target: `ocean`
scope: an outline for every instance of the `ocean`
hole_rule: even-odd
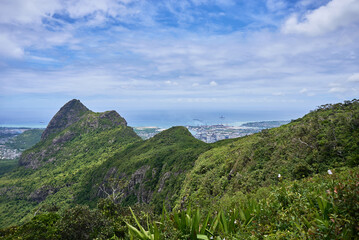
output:
[[[279,121],[295,119],[303,115],[288,112],[260,111],[199,111],[177,110],[168,111],[162,110],[158,111],[121,111],[121,116],[125,118],[129,126],[135,127],[152,126],[162,128],[168,128],[174,126],[190,126],[209,125],[224,124],[222,125],[238,126],[247,122],[270,121]],[[46,128],[48,123],[51,120],[40,119],[35,121],[27,120],[25,115],[23,118],[10,121],[0,121],[0,127],[18,127],[41,128]]]

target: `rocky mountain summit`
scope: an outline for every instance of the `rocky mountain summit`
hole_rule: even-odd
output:
[[[19,216],[14,216],[0,221],[0,226],[31,216],[30,210],[48,204],[55,204],[62,208],[79,204],[84,204],[94,207],[100,198],[118,194],[117,202],[127,205],[142,203],[153,205],[159,212],[165,203],[173,205],[179,193],[186,174],[193,166],[199,155],[211,148],[211,146],[194,138],[185,127],[174,127],[164,131],[148,140],[142,140],[116,111],[108,111],[100,113],[93,112],[86,107],[78,100],[71,100],[58,111],[49,124],[40,142],[23,153],[19,161],[19,166],[13,173],[5,174],[0,181],[0,204],[9,204],[9,209],[0,210],[0,214],[7,214],[16,209],[18,200],[23,201],[25,207],[19,212]]]
[[[116,111],[108,111],[101,113],[96,113],[91,111],[78,100],[74,99],[64,105],[54,116],[41,136],[41,141],[35,151],[31,150],[26,152],[20,157],[19,164],[28,168],[36,169],[47,162],[52,162],[56,160],[55,154],[62,149],[66,143],[83,134],[88,133],[94,130],[102,130],[115,128],[119,126],[127,126],[126,120],[119,115]]]
[[[48,125],[46,129],[43,133],[41,139],[44,140],[50,135],[55,133],[59,133],[60,132],[69,126],[73,124],[79,120],[85,113],[90,111],[87,107],[82,104],[79,100],[75,99],[73,99],[64,105],[55,115],[51,120]]]

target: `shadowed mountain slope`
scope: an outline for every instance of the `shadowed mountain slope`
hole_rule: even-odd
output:
[[[33,147],[24,152],[19,161],[20,166],[16,169],[3,175],[0,179],[0,211],[1,217],[0,226],[5,226],[10,224],[22,222],[32,216],[33,212],[44,204],[55,204],[61,207],[65,207],[76,203],[75,195],[81,190],[82,182],[91,171],[118,151],[125,149],[128,145],[141,140],[131,128],[127,126],[126,122],[115,110],[102,113],[95,113],[89,110],[77,100],[71,100],[56,114],[42,136],[42,140]]]
[[[129,205],[136,203],[147,203],[155,205],[158,212],[162,210],[163,203],[171,205],[177,198],[187,171],[193,168],[195,162],[200,154],[212,148],[207,144],[194,138],[186,128],[182,127],[172,127],[145,141],[134,143],[122,151],[116,153],[90,174],[88,180],[83,183],[89,182],[92,184],[87,184],[87,192],[82,192],[78,195],[84,204],[99,196],[106,197],[103,191],[99,191],[98,182],[105,185],[109,183],[110,179],[124,179],[128,184],[120,190],[122,194],[120,199],[124,204]],[[107,192],[111,192],[110,188]]]
[[[0,226],[27,221],[36,210],[47,204],[55,204],[61,208],[65,208],[79,203],[94,206],[99,198],[106,197],[106,193],[112,194],[112,190],[109,185],[113,179],[126,181],[126,187],[119,189],[122,196],[119,200],[125,204],[144,203],[156,203],[159,209],[163,202],[174,203],[187,171],[192,168],[197,157],[203,152],[210,149],[209,145],[194,138],[185,127],[175,127],[165,131],[146,141],[141,140],[118,113],[114,111],[95,113],[89,110],[77,100],[73,100],[63,106],[50,122],[41,141],[30,149],[24,152],[19,161],[20,166],[13,171],[6,174],[0,178],[0,213],[3,217],[0,221]]]

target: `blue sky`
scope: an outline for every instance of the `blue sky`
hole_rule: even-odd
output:
[[[0,5],[0,123],[49,121],[59,108],[70,99],[79,99],[93,111],[116,110],[127,118],[131,125],[154,124],[160,116],[175,115],[171,120],[213,117],[225,113],[227,118],[236,121],[289,119],[299,117],[320,105],[358,98],[359,86],[359,0],[260,0],[256,1],[232,0],[169,0],[165,1],[123,0],[28,0],[1,0]]]

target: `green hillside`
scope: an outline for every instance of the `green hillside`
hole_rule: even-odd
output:
[[[31,129],[27,130],[21,134],[16,136],[6,143],[6,146],[13,149],[22,150],[31,148],[33,146],[41,140],[41,136],[44,130],[42,129]]]
[[[126,126],[124,119],[114,112],[96,113],[89,111],[83,113],[81,108],[81,117],[66,128],[55,129],[55,126],[51,129],[53,133],[47,135],[37,144],[32,148],[24,152],[19,161],[20,166],[16,169],[2,176],[0,180],[0,226],[7,226],[13,224],[18,224],[25,221],[33,216],[34,212],[44,204],[53,203],[63,207],[69,206],[76,203],[75,195],[81,190],[82,182],[91,171],[118,151],[122,150],[131,143],[142,140],[133,132],[132,128]],[[61,117],[61,109],[58,114],[53,119],[57,122]],[[71,114],[78,115],[75,108],[70,109]]]
[[[152,138],[145,141],[140,141],[133,144],[122,151],[119,151],[107,160],[90,174],[88,180],[83,183],[84,187],[89,192],[83,192],[79,193],[78,197],[83,203],[87,203],[97,196],[107,197],[102,193],[98,193],[98,184],[101,183],[106,185],[110,179],[119,179],[124,180],[127,184],[123,191],[123,195],[120,200],[126,205],[131,205],[137,203],[147,203],[155,205],[157,210],[161,212],[164,201],[167,204],[173,204],[178,197],[179,191],[187,171],[193,168],[195,162],[200,154],[210,149],[209,145],[194,138],[186,128],[182,127],[173,127],[156,135]]]
[[[156,205],[157,211],[161,210],[164,202],[169,205],[174,203],[178,196],[186,172],[193,167],[195,161],[200,154],[210,148],[210,146],[194,138],[185,127],[175,127],[161,133],[153,138],[146,141],[141,140],[135,133],[132,128],[128,127],[126,121],[113,111],[101,113],[94,113],[86,108],[77,100],[72,100],[63,107],[54,117],[49,124],[50,128],[46,129],[42,136],[42,140],[32,148],[24,152],[19,161],[20,167],[6,174],[0,178],[0,214],[3,216],[0,221],[0,226],[6,226],[23,222],[30,218],[35,211],[43,206],[50,204],[57,204],[61,209],[81,203],[95,207],[99,198],[103,198],[117,190],[121,195],[120,201],[127,205],[138,203],[148,203]],[[117,180],[126,181],[126,186],[118,185],[114,191],[111,184],[119,184]],[[53,122],[60,122],[59,127]]]
[[[0,235],[8,238],[26,236],[30,239],[36,238],[49,239],[105,239],[109,238],[140,239],[216,239],[262,239],[264,235],[271,239],[332,239],[336,234],[348,239],[358,235],[357,224],[357,189],[359,157],[359,101],[355,100],[337,104],[322,106],[301,118],[280,127],[263,131],[249,136],[207,144],[195,139],[185,127],[173,127],[145,141],[140,139],[119,114],[113,111],[95,113],[89,110],[77,100],[72,100],[59,110],[42,135],[42,140],[22,155],[19,162],[20,166],[0,177],[0,226],[23,225],[0,231]],[[140,222],[136,222],[128,206],[134,207]],[[163,207],[169,211],[160,216]],[[335,175],[328,175],[327,170],[333,171]]]
[[[191,172],[187,175],[177,206],[190,203],[194,206],[216,206],[216,203],[240,194],[251,192],[261,186],[268,186],[278,181],[278,173],[282,179],[292,180],[306,177],[332,169],[346,166],[350,167],[359,166],[359,104],[357,100],[332,105],[325,105],[301,118],[280,127],[263,131],[259,133],[237,139],[215,143],[216,147],[200,156]]]

